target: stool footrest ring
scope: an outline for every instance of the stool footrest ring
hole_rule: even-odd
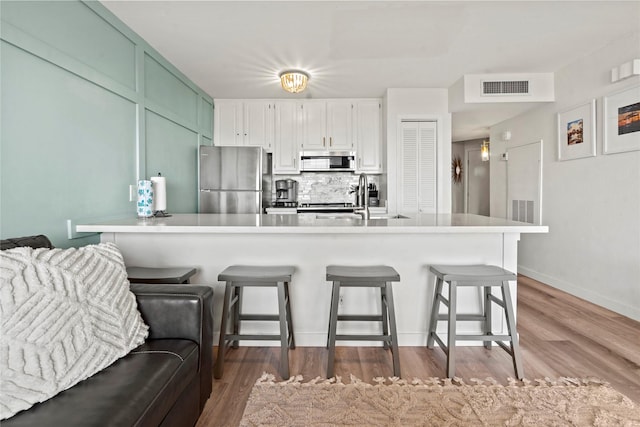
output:
[[[496,335],[490,334],[468,335],[457,335],[456,333],[455,338],[456,340],[465,341],[511,341],[511,337],[508,335]]]
[[[456,315],[456,321],[481,321],[485,320],[485,316],[483,315],[465,314],[460,314]],[[448,315],[446,314],[440,314],[437,316],[437,320],[448,320]]]
[[[280,320],[278,315],[258,314],[240,314],[239,316],[239,320],[244,321],[244,320],[251,321],[276,321]]]
[[[382,315],[338,315],[337,320],[342,321],[382,321],[383,319]]]
[[[257,335],[245,334],[226,334],[225,341],[248,340],[263,340],[276,341],[280,341],[281,337],[280,335],[262,334]]]
[[[391,336],[371,335],[336,335],[335,340],[346,340],[369,341],[382,341],[391,342]]]

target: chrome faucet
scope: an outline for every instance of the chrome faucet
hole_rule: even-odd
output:
[[[369,202],[369,197],[368,182],[367,177],[365,173],[361,173],[359,177],[358,192],[358,205],[354,212],[355,213],[361,215],[362,219],[366,220],[370,219]]]

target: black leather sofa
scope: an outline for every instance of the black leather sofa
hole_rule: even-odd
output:
[[[145,343],[100,372],[52,398],[1,422],[2,427],[33,426],[194,426],[212,390],[212,312],[213,292],[209,286],[184,285],[131,284],[131,290],[136,296],[139,309],[145,322],[149,327],[149,337]],[[2,249],[20,246],[52,247],[45,235],[24,238],[2,240],[1,245]],[[21,240],[16,246],[15,240]]]

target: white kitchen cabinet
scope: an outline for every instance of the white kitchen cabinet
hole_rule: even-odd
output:
[[[303,151],[314,150],[350,150],[354,149],[353,128],[353,102],[349,100],[312,100],[299,102],[299,107],[301,111],[301,138],[300,146]]]
[[[214,100],[214,145],[218,146],[229,145],[242,145],[243,138],[242,133],[242,115],[243,103],[240,101],[232,100],[228,101]]]
[[[437,190],[436,165],[437,129],[437,121],[403,121],[400,125],[400,169],[398,175],[398,211],[406,213],[416,212],[425,213],[436,213]]]
[[[215,100],[214,115],[214,144],[220,146],[228,145],[245,146],[260,146],[269,151],[273,150],[274,130],[273,102],[261,100]]]
[[[296,103],[292,101],[277,101],[274,103],[275,131],[275,135],[273,155],[273,174],[291,174],[300,172],[298,134],[299,110]]]
[[[329,149],[348,149],[350,150],[354,148],[353,131],[353,102],[349,100],[332,100],[327,102],[327,134],[329,138]]]
[[[317,101],[314,100],[310,101],[305,101],[298,104],[300,110],[301,124],[301,150],[326,150],[328,146],[328,139],[326,133],[326,102],[319,100]]]
[[[373,173],[382,173],[382,157],[381,102],[378,100],[368,100],[366,101],[359,101],[354,104],[355,126],[355,138],[357,151],[356,168],[356,172]]]

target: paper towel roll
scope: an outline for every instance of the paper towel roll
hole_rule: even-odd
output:
[[[137,213],[138,217],[149,217],[153,216],[153,211],[152,209],[154,193],[153,192],[153,183],[149,180],[138,180]]]
[[[154,212],[159,211],[166,211],[167,207],[166,196],[166,181],[165,177],[158,176],[156,177],[151,177],[150,179],[153,184],[154,196],[152,209]]]

